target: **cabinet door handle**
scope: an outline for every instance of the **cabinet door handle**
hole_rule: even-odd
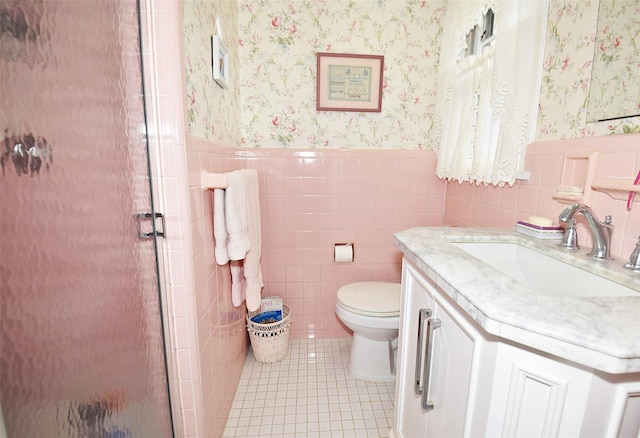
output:
[[[417,343],[416,360],[415,369],[414,392],[417,395],[421,395],[423,390],[422,391],[421,378],[422,367],[423,333],[423,329],[424,321],[432,315],[431,309],[419,309],[419,317],[417,333]]]
[[[441,326],[441,320],[434,318],[429,318],[427,322],[427,337],[425,350],[426,356],[424,363],[424,380],[421,400],[422,408],[426,411],[431,411],[434,407],[434,403],[428,399],[432,357],[433,349],[433,331]]]

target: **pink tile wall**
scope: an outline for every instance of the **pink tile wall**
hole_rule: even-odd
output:
[[[444,224],[454,226],[513,227],[516,221],[524,219],[531,215],[538,215],[557,219],[558,215],[567,205],[552,199],[561,181],[565,153],[599,151],[599,158],[594,180],[611,177],[623,177],[634,179],[640,167],[640,135],[636,134],[621,135],[560,140],[534,143],[528,147],[525,168],[532,173],[529,181],[519,181],[512,187],[479,187],[467,183],[461,184],[454,182],[447,183],[447,191]],[[606,215],[611,215],[614,228],[611,254],[624,261],[632,251],[640,233],[640,195],[630,211],[626,211],[626,200],[615,200],[603,192],[592,191],[589,203],[601,220]],[[583,218],[579,215],[579,240],[583,248],[591,248],[591,239]]]
[[[441,225],[444,206],[444,184],[434,176],[435,154],[422,151],[296,151],[272,149],[245,151],[246,165],[257,169],[260,175],[263,224],[263,256],[262,265],[265,284],[263,295],[281,295],[292,310],[292,337],[339,337],[350,333],[339,323],[334,311],[337,289],[348,282],[374,280],[400,282],[401,254],[393,244],[393,233],[416,225]],[[336,264],[333,259],[334,243],[353,242],[355,246],[354,263]]]
[[[191,137],[187,140],[187,160],[193,263],[197,336],[203,406],[203,429],[206,436],[221,436],[243,367],[248,345],[245,319],[245,308],[236,308],[231,305],[230,278],[228,266],[216,266],[214,258],[213,219],[212,192],[203,190],[200,185],[200,173],[202,169],[211,172],[224,172],[242,167],[242,160],[234,155],[236,150]]]

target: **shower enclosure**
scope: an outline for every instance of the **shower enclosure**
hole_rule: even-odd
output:
[[[163,227],[153,208],[149,172],[139,31],[139,6],[135,0],[86,1],[68,0],[0,0],[0,407],[9,438],[45,436],[84,437],[169,437],[173,435],[163,332],[157,256]]]

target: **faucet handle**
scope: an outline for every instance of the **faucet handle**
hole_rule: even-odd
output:
[[[636,246],[629,258],[627,262],[625,263],[624,268],[629,269],[635,271],[640,271],[640,237],[637,244],[636,242]]]
[[[612,219],[611,215],[609,215],[605,216],[604,224],[605,223],[607,225],[611,225],[612,223]]]
[[[565,249],[572,250],[577,250],[580,248],[578,244],[578,236],[576,226],[576,220],[571,218],[568,222],[568,226],[565,230],[562,243]]]

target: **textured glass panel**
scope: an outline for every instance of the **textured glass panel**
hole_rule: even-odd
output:
[[[145,147],[136,4],[133,0],[86,1],[70,0],[1,0],[0,9],[0,140],[2,172],[0,179],[0,389],[2,411],[9,437],[163,437],[172,435],[164,361],[154,246],[153,241],[138,239],[134,213],[151,211]]]

